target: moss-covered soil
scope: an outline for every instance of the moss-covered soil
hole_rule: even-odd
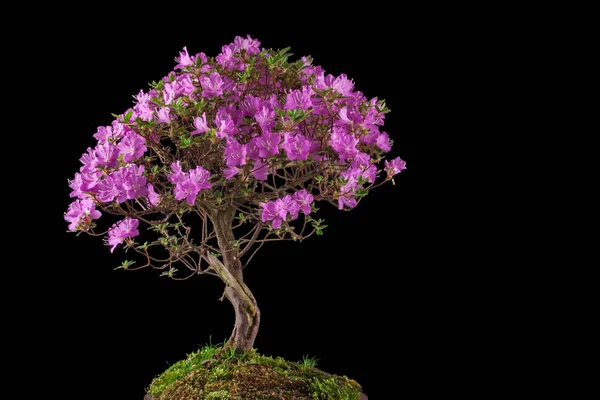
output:
[[[362,388],[358,383],[348,378],[329,374],[315,368],[316,362],[308,357],[297,363],[278,358],[267,357],[259,354],[254,350],[246,354],[237,354],[233,351],[224,350],[220,347],[208,345],[191,354],[185,359],[174,364],[152,381],[146,392],[158,400],[231,400],[235,399],[254,400],[358,400]]]

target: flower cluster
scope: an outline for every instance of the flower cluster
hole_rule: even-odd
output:
[[[271,222],[273,228],[277,230],[289,215],[291,221],[297,219],[300,211],[307,215],[311,214],[311,205],[314,199],[313,196],[303,189],[291,195],[287,195],[280,199],[260,204],[263,210],[262,215],[262,222]]]
[[[406,168],[406,163],[399,158],[380,164],[393,145],[388,134],[381,130],[388,110],[382,100],[366,98],[346,75],[333,76],[314,64],[309,56],[289,63],[287,50],[276,51],[260,48],[260,42],[249,37],[238,37],[213,59],[202,53],[190,55],[185,46],[177,58],[173,71],[135,96],[135,103],[108,126],[100,127],[94,135],[97,145],[87,150],[80,159],[82,166],[69,183],[74,199],[65,216],[71,231],[89,231],[100,216],[99,208],[124,217],[107,231],[111,251],[124,240],[138,235],[138,217],[174,213],[184,205],[206,210],[225,204],[244,208],[256,223],[262,222],[276,229],[298,217],[300,210],[308,218],[313,201],[336,202],[339,209],[351,209],[374,187],[381,171],[386,170],[385,182]]]
[[[181,200],[185,199],[191,207],[195,204],[196,197],[201,190],[211,188],[211,185],[208,181],[210,174],[207,170],[199,166],[192,170],[184,174],[178,160],[171,164],[172,173],[168,177],[169,181],[176,185],[173,191],[176,200]]]

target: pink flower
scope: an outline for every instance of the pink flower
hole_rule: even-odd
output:
[[[379,134],[376,140],[376,143],[379,148],[385,152],[387,152],[391,150],[391,145],[390,141],[389,136],[386,132]]]
[[[140,157],[147,151],[147,147],[145,145],[145,139],[137,133],[130,131],[125,136],[118,145],[117,147],[123,156],[123,161],[130,162]]]
[[[252,172],[254,178],[261,181],[266,181],[268,176],[268,165],[267,163],[263,163],[260,159],[257,159],[254,164],[254,166]]]
[[[312,106],[311,97],[311,90],[308,86],[303,86],[301,91],[299,90],[294,90],[287,95],[286,99],[286,103],[284,109],[301,109],[306,110]]]
[[[304,189],[294,193],[293,198],[297,203],[299,207],[299,209],[303,211],[303,213],[307,215],[311,213],[311,204],[313,201],[313,196]]]
[[[176,96],[178,97],[184,95],[188,96],[194,93],[196,87],[192,81],[189,73],[184,75],[180,75],[176,77]]]
[[[402,158],[398,157],[389,162],[386,160],[384,161],[386,173],[387,171],[388,179],[401,172],[401,171],[406,169],[406,162],[400,159]]]
[[[224,156],[226,165],[230,167],[236,167],[241,165],[245,165],[246,161],[246,147],[233,139],[228,141],[227,145],[224,151]]]
[[[236,167],[225,167],[223,170],[223,174],[226,180],[227,179],[228,180],[239,173],[239,169]]]
[[[233,120],[231,115],[225,110],[219,110],[216,115],[214,121],[217,127],[216,133],[215,134],[217,138],[223,138],[235,135],[238,131]]]
[[[95,150],[96,158],[98,165],[100,165],[109,168],[115,167],[117,164],[117,159],[119,155],[119,151],[114,143],[106,142],[102,144],[98,144]]]
[[[159,122],[165,123],[169,123],[173,119],[170,113],[170,109],[167,107],[162,107],[156,112],[158,119]]]
[[[176,184],[173,192],[176,200],[182,200],[185,198],[189,205],[193,206],[199,192],[203,189],[207,189],[211,188],[211,184],[207,181],[210,177],[210,172],[199,166],[187,173],[183,173],[179,165],[179,161],[172,163],[171,168],[174,173],[168,176],[168,180]]]
[[[111,246],[110,252],[112,253],[116,247],[124,241],[129,238],[134,237],[139,235],[138,226],[140,220],[127,217],[123,220],[112,226],[108,233],[107,245]]]
[[[190,57],[186,45],[180,53],[179,52],[179,57],[175,60],[179,63],[175,66],[175,69],[180,69],[188,66],[192,66],[194,64],[191,58]]]
[[[310,147],[311,147],[311,142],[305,138],[302,134],[297,134],[295,135],[287,133],[285,137],[283,145],[281,146],[286,152],[286,154],[289,160],[306,160],[308,156]]]
[[[207,126],[206,115],[206,113],[203,113],[201,117],[195,117],[194,120],[194,124],[195,130],[191,132],[191,135],[195,135],[203,133],[205,133],[211,129]]]
[[[355,207],[356,207],[357,203],[356,199],[351,197],[345,196],[340,196],[338,199],[338,206],[339,210],[343,210],[345,206],[351,209]]]
[[[221,77],[217,72],[212,72],[209,77],[204,76],[200,78],[200,82],[203,88],[202,96],[208,98],[212,98],[220,96],[223,94],[223,87],[224,83]]]
[[[97,171],[98,161],[94,149],[88,148],[86,153],[84,153],[80,159],[80,161],[83,165],[80,170],[81,172],[86,173],[92,173]]]
[[[160,203],[161,199],[161,196],[157,193],[156,192],[152,184],[148,182],[147,186],[148,192],[148,201],[152,206],[156,206]]]
[[[339,154],[339,158],[342,160],[352,159],[358,152],[356,146],[358,143],[358,139],[355,138],[353,134],[347,132],[343,129],[334,128],[331,138],[330,143],[333,149]]]
[[[248,54],[256,54],[260,53],[260,41],[251,38],[250,35],[247,35],[247,39],[239,36],[235,38],[233,43],[236,53],[242,50],[246,50]]]
[[[259,157],[266,158],[270,156],[276,155],[280,152],[278,146],[281,141],[281,137],[278,133],[264,132],[262,135],[256,138],[256,144],[259,150]]]
[[[101,215],[100,211],[96,210],[94,201],[90,198],[80,200],[78,199],[71,203],[64,217],[65,220],[70,223],[69,228],[70,231],[88,231],[93,220],[100,218]]]

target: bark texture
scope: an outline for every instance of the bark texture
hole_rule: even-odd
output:
[[[239,251],[233,244],[235,240],[232,227],[235,210],[222,210],[213,214],[212,219],[222,257],[222,261],[211,254],[207,255],[211,265],[226,284],[225,297],[232,303],[235,313],[235,323],[233,331],[225,347],[233,347],[239,352],[245,352],[252,349],[257,335],[260,322],[260,312],[255,298],[243,280],[242,264],[239,258]]]

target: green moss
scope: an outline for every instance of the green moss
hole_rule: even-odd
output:
[[[230,399],[228,390],[218,390],[220,391],[211,392],[206,395],[206,399],[215,400],[228,400]]]
[[[348,381],[345,382],[338,377],[334,377],[326,379],[323,379],[315,377],[309,384],[312,397],[317,400],[359,400],[359,393],[357,393],[352,383]]]
[[[275,358],[261,355],[254,350],[241,355],[210,345],[188,355],[186,359],[174,364],[152,381],[147,391],[153,397],[158,400],[208,399],[215,400],[236,399],[259,400],[290,398],[298,400],[358,400],[361,388],[358,383],[350,379],[325,373],[304,360],[300,363],[290,362],[279,357]]]

